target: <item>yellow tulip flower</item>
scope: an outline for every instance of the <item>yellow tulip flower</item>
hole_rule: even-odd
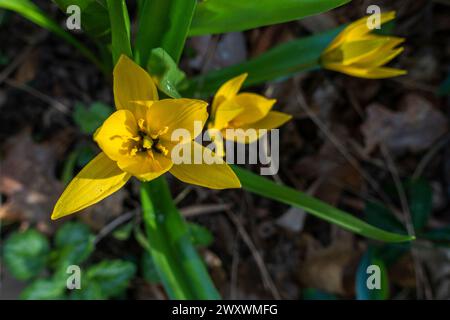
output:
[[[174,130],[183,129],[191,134],[189,141],[183,140],[178,143],[189,144],[194,152],[211,153],[211,151],[192,140],[201,132],[194,132],[195,120],[203,127],[208,117],[206,102],[192,99],[170,99],[158,100],[158,93],[156,87],[149,74],[126,56],[121,56],[114,70],[114,97],[117,110],[95,132],[94,139],[103,151],[87,164],[69,184],[55,205],[52,215],[52,219],[60,218],[83,209],[100,201],[120,189],[133,176],[143,181],[148,181],[156,178],[168,171],[181,181],[214,189],[240,188],[240,182],[232,170],[225,162],[209,164],[195,162],[176,164],[171,160],[171,151],[177,144],[172,141],[171,136]]]
[[[279,127],[291,119],[293,116],[280,112],[271,110],[276,101],[254,93],[238,93],[248,74],[243,74],[228,81],[221,86],[217,92],[213,100],[210,122],[208,128],[211,133],[220,132],[223,139],[243,143],[250,143],[255,141],[268,130]],[[216,146],[217,153],[223,155],[223,147],[213,136]],[[256,134],[248,135],[247,129],[254,129]]]
[[[383,66],[401,53],[404,49],[398,46],[404,42],[404,38],[380,35],[377,35],[371,32],[367,25],[367,17],[364,17],[346,27],[331,43],[322,54],[321,59],[321,63],[324,68],[340,72],[357,77],[373,79],[389,78],[406,74],[407,71]],[[381,14],[380,21],[383,24],[395,18],[395,11]]]

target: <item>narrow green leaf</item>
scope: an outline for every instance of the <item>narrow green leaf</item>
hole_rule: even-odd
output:
[[[148,251],[144,251],[144,252],[141,259],[141,263],[144,279],[150,283],[160,283],[161,281],[155,264],[151,255]]]
[[[220,299],[219,295],[211,280],[204,264],[190,240],[190,233],[184,220],[174,204],[166,181],[163,176],[141,185],[141,202],[143,210],[143,216],[150,245],[150,251],[162,282],[170,298],[175,299]]]
[[[16,12],[25,18],[42,27],[54,33],[75,47],[87,58],[99,67],[102,71],[106,73],[107,69],[103,63],[97,59],[96,55],[94,54],[85,46],[70,34],[60,27],[59,24],[54,21],[43,12],[32,2],[28,0],[0,0],[0,8],[4,8]]]
[[[342,28],[338,28],[324,33],[291,41],[277,46],[266,52],[248,61],[198,76],[190,80],[187,88],[181,88],[183,96],[207,96],[213,94],[226,81],[234,77],[244,73],[248,73],[248,77],[243,86],[248,86],[260,84],[269,81],[292,76],[298,73],[318,69],[320,68],[320,56],[323,51],[339,32]]]
[[[172,57],[175,62],[178,62],[182,53],[197,2],[197,0],[154,0],[150,1],[144,1],[140,6],[138,34],[137,32],[135,47],[135,57],[137,62],[146,67],[152,49],[161,47]]]
[[[110,19],[112,43],[112,53],[114,66],[122,54],[126,55],[132,59],[132,52],[130,38],[130,22],[129,18],[126,4],[125,0],[106,0]]]
[[[3,250],[4,261],[10,273],[16,278],[20,280],[28,280],[38,275],[45,267],[49,251],[49,243],[45,236],[35,230],[31,229],[24,232],[12,234],[4,243]]]
[[[329,222],[337,225],[347,230],[372,239],[389,242],[396,242],[411,241],[415,237],[388,232],[370,225],[346,212],[340,210],[334,207],[314,198],[296,190],[276,183],[268,179],[255,174],[249,171],[235,166],[231,166],[239,178],[244,189],[259,195],[293,206],[300,208],[312,214],[317,217]]]
[[[406,186],[408,194],[409,202],[409,206],[412,218],[413,225],[415,230],[419,232],[425,227],[428,220],[432,211],[432,203],[433,191],[430,184],[423,179],[418,179],[414,180],[410,180],[406,182]]]
[[[181,98],[177,88],[186,78],[185,73],[181,71],[168,53],[164,49],[160,48],[156,48],[151,51],[150,57],[148,61],[147,69],[157,85],[160,90],[170,97],[175,98]]]
[[[259,27],[291,21],[328,11],[349,2],[350,0],[260,0],[256,1],[234,0],[208,0],[206,1],[200,1],[196,9],[189,35],[191,36],[222,33],[246,30]]]

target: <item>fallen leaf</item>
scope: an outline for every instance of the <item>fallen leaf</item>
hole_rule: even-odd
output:
[[[374,103],[367,107],[367,119],[361,127],[365,140],[365,153],[370,154],[381,142],[395,155],[400,155],[408,151],[419,152],[428,149],[441,136],[448,130],[448,121],[443,114],[432,106],[431,102],[418,95],[410,94],[403,100],[404,109],[398,112],[392,111],[380,104]]]

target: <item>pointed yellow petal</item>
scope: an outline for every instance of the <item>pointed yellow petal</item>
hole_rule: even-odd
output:
[[[242,86],[242,85],[249,74],[245,73],[241,75],[231,79],[226,82],[220,87],[215,96],[213,100],[211,114],[215,115],[217,107],[225,101],[234,98],[237,94]]]
[[[133,156],[130,156],[119,160],[117,164],[123,171],[127,172],[132,175],[141,180],[145,181],[149,181],[154,179],[160,176],[166,172],[171,168],[173,164],[169,157],[162,154],[155,151],[150,151],[146,152],[139,152]]]
[[[100,153],[81,170],[78,174],[69,184],[58,200],[54,208],[51,218],[56,219],[63,217],[83,209],[100,201],[113,193],[122,187],[128,180],[131,176],[118,168],[115,162],[109,159],[104,153]]]
[[[372,30],[367,27],[367,22],[370,16],[365,16],[347,26],[332,42],[327,48],[324,52],[325,53],[335,49],[340,46],[347,41],[353,41],[360,40],[367,36]],[[383,24],[394,19],[396,15],[395,11],[389,11],[391,12],[382,13],[380,17],[380,23]]]
[[[220,130],[227,126],[229,122],[242,112],[244,111],[245,107],[237,103],[236,103],[235,99],[231,99],[223,102],[217,107],[216,112],[214,116],[213,123],[214,123],[213,127]]]
[[[356,66],[345,66],[338,64],[332,64],[325,66],[327,69],[337,71],[348,75],[362,78],[373,79],[378,79],[394,77],[403,75],[407,74],[407,71],[399,69],[383,67],[369,69]]]
[[[340,51],[342,55],[342,59],[340,63],[345,65],[349,65],[353,63],[358,62],[366,57],[372,56],[378,52],[383,46],[389,42],[388,38],[380,37],[376,39],[357,41],[353,42],[345,43],[340,47]]]
[[[232,124],[233,127],[240,127],[244,125],[256,122],[260,120],[266,116],[276,101],[275,99],[268,99],[263,96],[257,94],[249,93],[242,93],[237,95],[234,99],[236,103],[244,107],[243,111],[233,119]]]
[[[401,44],[405,40],[402,38],[393,38],[389,39],[388,43],[378,49],[374,52],[359,59],[356,64],[360,66],[364,65],[372,68],[382,66],[388,63],[396,57],[402,52],[404,51],[404,48],[402,47],[395,49],[394,48]]]
[[[200,134],[203,127],[208,117],[207,108],[207,103],[201,100],[189,99],[165,99],[153,103],[147,113],[147,117],[148,129],[152,134],[156,134],[162,130],[164,132],[159,138],[171,142],[171,136],[174,130],[179,129],[184,129],[188,130],[191,136],[191,140],[194,139],[196,135]],[[195,126],[197,121],[197,131]]]
[[[288,114],[276,111],[270,111],[267,115],[267,116],[257,122],[253,123],[247,127],[250,127],[256,129],[268,129],[268,130],[280,127],[281,126],[285,123],[292,119],[292,116]]]
[[[174,164],[170,171],[175,177],[184,182],[213,189],[241,188],[241,185],[239,180],[233,171],[226,162],[224,162],[219,156],[218,161],[219,163],[206,164],[208,163],[194,164],[194,159],[191,159],[191,164]],[[208,157],[217,157],[208,149],[195,142],[192,142],[191,147],[191,155],[194,156],[194,153],[197,152]]]
[[[94,139],[109,158],[115,161],[127,156],[133,143],[138,137],[138,129],[136,120],[132,113],[128,110],[118,110],[112,114],[94,134]]]
[[[156,86],[148,73],[138,65],[126,56],[122,55],[116,65],[113,72],[114,82],[114,95],[116,107],[118,109],[130,109],[129,104],[130,101],[145,100],[158,100],[158,95]]]

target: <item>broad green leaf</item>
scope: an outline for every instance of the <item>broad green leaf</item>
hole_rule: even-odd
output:
[[[87,272],[88,281],[96,282],[100,287],[102,291],[102,294],[108,297],[114,297],[121,294],[128,286],[136,271],[136,266],[132,263],[127,261],[115,260],[108,261],[107,259],[95,265],[90,267]]]
[[[167,182],[163,176],[141,185],[141,202],[143,210],[143,216],[150,245],[150,251],[160,277],[169,297],[173,299],[221,299],[211,280],[204,264],[190,240],[190,235],[186,223],[173,202]]]
[[[162,282],[161,281],[156,266],[151,255],[148,251],[144,251],[144,252],[141,259],[142,272],[145,280],[149,282],[150,283],[154,283],[154,284]]]
[[[157,85],[159,89],[170,97],[175,98],[182,98],[177,89],[177,88],[186,78],[185,73],[181,71],[168,53],[164,49],[160,48],[156,48],[151,51],[150,57],[148,61],[147,69]]]
[[[95,102],[91,104],[89,108],[83,104],[78,102],[75,106],[75,109],[73,114],[73,118],[75,122],[82,132],[89,135],[94,133],[96,129],[100,127],[105,120],[113,113],[113,109],[109,106],[100,102]]]
[[[214,238],[211,232],[206,228],[200,225],[193,223],[187,223],[189,235],[190,233],[191,240],[194,246],[197,246],[206,247],[212,244],[214,240]]]
[[[22,233],[14,233],[4,242],[3,251],[4,261],[10,273],[16,278],[20,280],[28,280],[38,275],[45,267],[49,252],[49,243],[45,236],[35,230],[30,229]]]
[[[80,8],[81,16],[81,25],[84,32],[97,41],[107,44],[111,41],[111,35],[110,24],[107,6],[105,0],[53,0],[66,15],[67,13],[67,8],[72,5],[76,5]]]
[[[349,2],[350,0],[262,0],[255,1],[234,0],[208,0],[204,1],[200,1],[196,9],[189,34],[191,36],[222,33],[246,30],[254,28],[296,20],[312,15],[328,11]]]
[[[304,210],[317,217],[329,222],[337,225],[347,230],[363,236],[381,241],[390,242],[398,242],[411,241],[415,237],[402,234],[398,234],[386,231],[373,226],[349,214],[310,196],[289,187],[277,184],[275,182],[246,170],[233,165],[232,168],[240,180],[243,188],[246,190],[264,197],[278,201]]]
[[[21,293],[20,298],[26,300],[52,300],[63,299],[66,297],[64,296],[66,285],[65,281],[61,281],[53,279],[39,279],[31,284]]]
[[[130,38],[130,20],[128,14],[127,6],[125,0],[106,0],[108,10],[109,14],[111,31],[111,47],[113,59],[114,66],[122,54],[123,54],[131,58],[133,57],[132,52]]]
[[[104,300],[109,297],[103,293],[100,284],[94,281],[89,281],[86,277],[82,276],[81,287],[80,289],[76,289],[72,290],[69,296],[69,300]]]
[[[383,261],[377,257],[372,247],[369,247],[365,254],[362,257],[358,266],[355,282],[356,290],[356,298],[359,300],[386,300],[389,296],[389,288],[388,271]]]
[[[94,242],[93,244],[94,237],[87,226],[78,222],[67,222],[60,228],[58,230],[55,237],[55,243],[56,251],[54,259],[56,259],[56,268],[64,268],[69,265],[74,264],[79,264],[88,258],[94,249]]]
[[[415,230],[420,232],[426,225],[432,211],[432,200],[433,192],[430,184],[426,181],[422,179],[418,179],[414,180],[410,180],[406,182],[406,188],[408,193],[409,203],[409,208],[411,213],[413,225]]]
[[[42,10],[31,1],[27,0],[0,0],[0,7],[9,10],[14,11],[29,20],[43,28],[44,28],[54,33],[75,47],[87,58],[99,67],[103,72],[107,73],[107,68],[91,51],[68,32],[61,28],[59,24],[46,15]]]
[[[135,46],[135,58],[137,62],[143,66],[146,66],[152,49],[161,47],[172,57],[175,62],[178,62],[182,53],[197,2],[197,0],[154,0],[142,2],[140,6],[138,29]]]
[[[243,87],[265,83],[265,82],[290,77],[298,73],[318,69],[320,68],[320,56],[323,51],[339,32],[342,28],[338,28],[321,34],[294,40],[288,42],[277,46],[262,54],[248,61],[198,76],[190,80],[187,88],[180,88],[181,92],[183,96],[198,96],[202,97],[214,94],[223,83],[232,78],[244,73],[249,73]]]

